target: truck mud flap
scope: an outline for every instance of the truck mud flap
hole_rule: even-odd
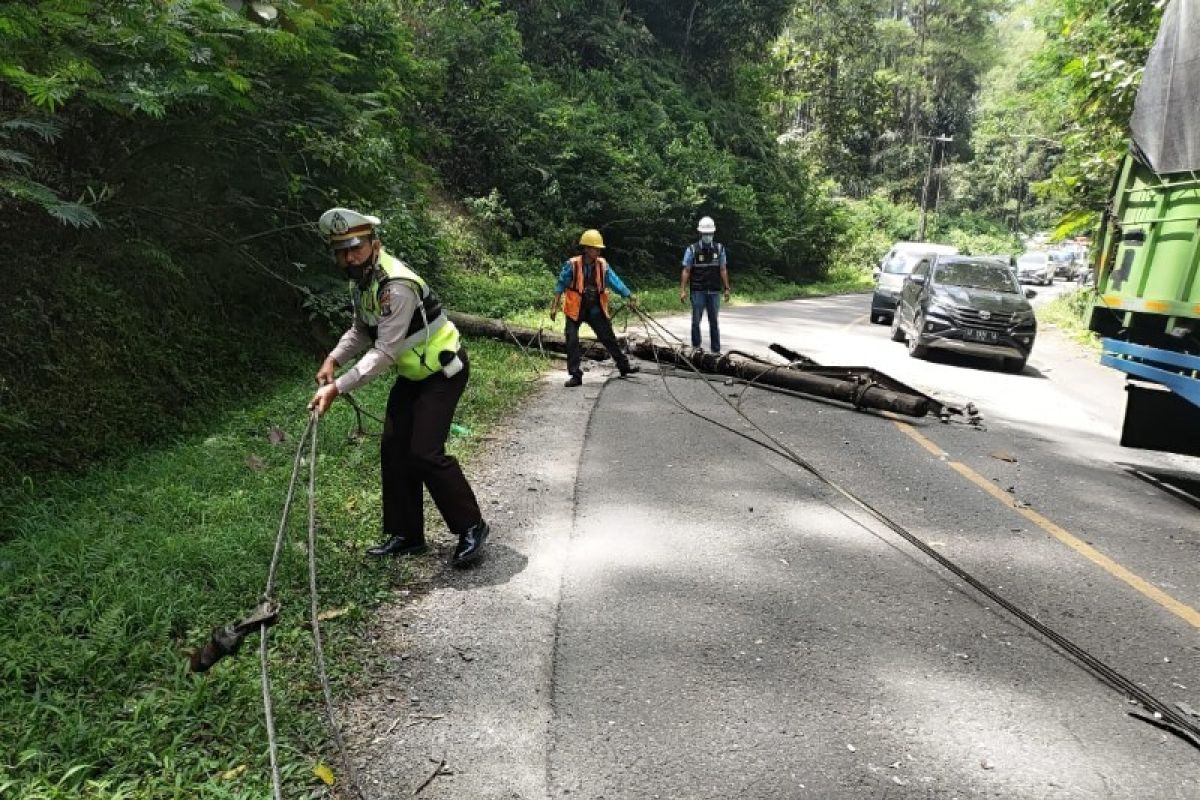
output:
[[[1127,404],[1121,441],[1121,446],[1164,451],[1185,455],[1200,456],[1200,408],[1168,390],[1144,384],[1130,382],[1126,384]]]

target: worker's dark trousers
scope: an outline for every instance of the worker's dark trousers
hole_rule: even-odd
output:
[[[383,508],[383,532],[385,536],[400,536],[415,540],[424,537],[423,487],[427,489],[452,534],[460,535],[481,520],[481,513],[474,494],[456,459],[446,453],[445,446],[456,407],[468,381],[469,365],[465,349],[458,353],[465,366],[452,379],[439,372],[421,381],[398,378],[390,392],[380,449]]]
[[[581,308],[579,322],[566,317],[564,335],[566,340],[568,361],[567,365],[568,373],[572,375],[582,375],[581,362],[581,347],[579,337],[580,324],[589,324],[597,338],[606,349],[622,373],[629,371],[629,359],[619,348],[611,322],[601,309],[597,309],[593,315],[588,308]]]

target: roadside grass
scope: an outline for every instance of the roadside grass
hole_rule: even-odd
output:
[[[1038,309],[1039,322],[1053,324],[1070,339],[1098,353],[1102,350],[1100,337],[1087,328],[1087,319],[1095,293],[1091,288],[1082,288],[1061,295]]]
[[[220,624],[235,621],[253,609],[261,593],[299,436],[304,429],[316,360],[296,354],[293,381],[224,419],[213,429],[76,478],[53,480],[9,498],[15,527],[0,548],[0,797],[21,800],[152,798],[260,799],[271,795],[255,637],[204,676],[187,672],[186,654]],[[334,691],[352,690],[370,656],[359,637],[371,610],[411,576],[405,562],[365,562],[361,548],[379,537],[377,440],[370,436],[352,438],[356,415],[346,402],[337,402],[320,424],[317,484],[318,564],[322,609],[343,611],[322,626]],[[274,697],[286,796],[309,796],[321,785],[311,770],[319,762],[339,770],[323,724],[308,630],[305,492],[307,469],[302,470],[277,583],[284,615],[271,632]],[[473,376],[456,419],[463,429],[450,442],[451,451],[469,460],[484,433],[524,398],[538,365],[515,348],[477,340],[470,343]],[[356,393],[359,403],[380,417],[391,381],[380,380]],[[272,428],[286,432],[286,442],[271,444]],[[377,434],[378,422],[365,422]]]

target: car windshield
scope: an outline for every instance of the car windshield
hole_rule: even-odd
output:
[[[991,262],[948,262],[937,265],[933,279],[937,284],[1015,293],[1019,291],[1010,272],[1002,265]]]
[[[909,274],[923,256],[916,254],[896,254],[884,263],[882,272],[890,274]]]
[[[1046,254],[1039,253],[1037,254],[1026,254],[1021,256],[1018,262],[1019,266],[1038,266],[1046,263],[1047,259]]]

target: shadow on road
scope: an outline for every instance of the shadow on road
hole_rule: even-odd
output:
[[[972,356],[944,351],[933,350],[924,358],[929,362],[979,371],[987,372],[1006,373],[998,359],[993,359],[977,356]],[[1027,363],[1019,373],[1007,373],[1021,376],[1045,380],[1046,376],[1035,367]]]

